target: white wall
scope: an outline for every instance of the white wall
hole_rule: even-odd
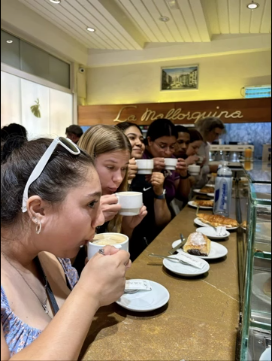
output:
[[[65,131],[66,127],[72,124],[73,114],[73,98],[72,94],[66,93],[50,88],[41,85],[18,77],[14,75],[1,71],[1,126],[7,125],[14,122],[23,125],[27,130],[29,139],[40,137],[48,137],[65,136]],[[31,111],[30,107],[34,104],[38,97],[40,105],[41,118],[35,117]]]
[[[243,86],[271,84],[271,51],[261,51],[239,54],[215,56],[169,61],[106,67],[89,68],[87,75],[87,104],[91,105],[96,104],[118,104],[164,102],[208,100],[242,98],[240,91]],[[192,65],[199,64],[199,90],[165,91],[161,93],[160,88],[161,66],[168,66]]]

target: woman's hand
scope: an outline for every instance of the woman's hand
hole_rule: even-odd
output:
[[[147,214],[147,211],[146,206],[143,205],[140,210],[140,211],[139,215],[133,216],[123,216],[122,227],[122,232],[128,236],[129,237],[131,236],[133,229],[139,225],[143,219]]]
[[[165,162],[164,158],[153,158],[154,164],[154,170],[156,171],[160,171],[164,169],[165,169]]]
[[[122,205],[118,204],[118,199],[114,194],[112,195],[105,195],[101,197],[100,202],[101,209],[103,213],[105,220],[105,222],[107,222],[113,219],[115,216],[121,210],[121,206]]]
[[[189,157],[185,159],[185,161],[188,167],[188,165],[196,164],[196,163],[199,159],[200,158],[196,155],[193,155],[189,156]]]
[[[135,178],[138,171],[138,167],[134,157],[129,160],[128,169],[128,180],[131,180]]]
[[[162,195],[163,191],[163,187],[165,178],[163,174],[164,173],[157,172],[153,172],[151,177],[150,182],[152,184],[154,193],[159,196],[160,195]]]
[[[180,174],[183,177],[187,176],[187,165],[184,159],[180,158],[179,157],[176,168],[176,172]]]
[[[130,256],[128,252],[116,248],[112,246],[106,246],[104,249],[104,255],[98,253],[88,261],[82,272],[77,285],[97,301],[99,307],[108,305],[114,302],[120,298],[124,292],[125,286],[125,275],[126,271],[131,265]]]

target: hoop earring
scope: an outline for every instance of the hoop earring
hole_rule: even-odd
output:
[[[39,220],[36,226],[36,233],[39,234],[40,234],[42,226],[40,221]]]

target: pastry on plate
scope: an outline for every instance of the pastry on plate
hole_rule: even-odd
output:
[[[211,225],[215,227],[220,226],[226,226],[226,228],[229,228],[238,227],[238,222],[234,219],[229,218],[219,215],[214,215],[198,213],[197,217],[198,215],[199,220],[203,222]]]
[[[241,226],[244,228],[248,227],[247,226],[247,221],[243,221]]]
[[[199,192],[204,193],[214,193],[215,189],[216,188],[207,186],[205,188],[205,186],[199,190],[201,191]]]
[[[193,203],[193,205],[198,206],[198,205],[201,206],[209,207],[213,207],[214,203],[214,201],[212,200],[194,200]]]
[[[183,251],[188,253],[192,255],[201,256],[208,256],[210,252],[211,242],[209,238],[205,235],[197,232],[194,232],[189,235],[185,244],[183,247]]]
[[[271,297],[271,277],[264,283],[263,290],[263,291],[265,294],[266,295],[270,297]]]

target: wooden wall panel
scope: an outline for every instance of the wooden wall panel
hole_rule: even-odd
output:
[[[225,100],[205,101],[166,103],[135,104],[103,105],[78,106],[78,125],[87,125],[106,124],[113,125],[119,122],[128,121],[133,122],[139,125],[148,125],[157,118],[167,118],[176,124],[193,124],[198,119],[209,116],[214,116],[219,117],[224,123],[230,123],[271,122],[271,98],[261,98],[257,99],[243,99]]]

